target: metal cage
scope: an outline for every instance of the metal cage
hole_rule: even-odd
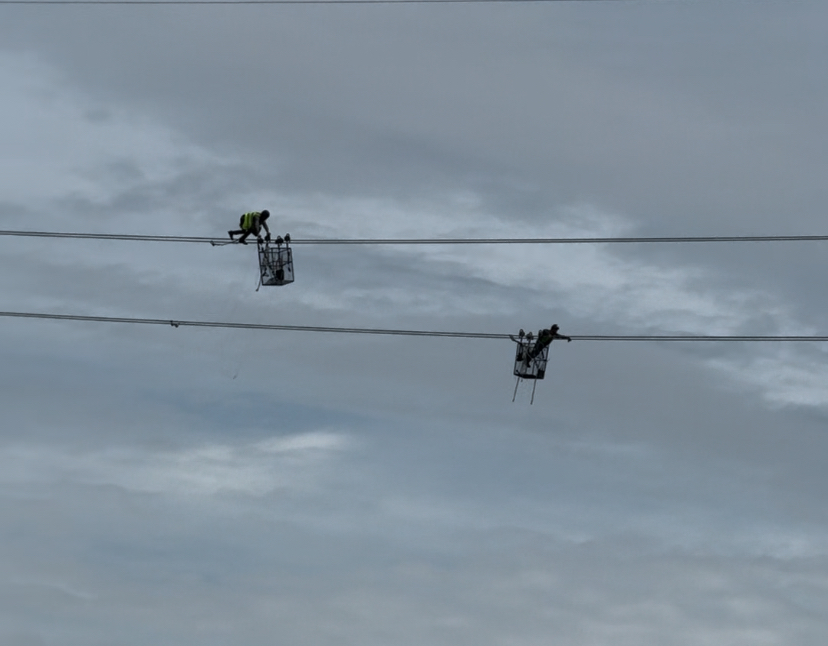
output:
[[[261,284],[267,286],[280,286],[294,282],[294,271],[292,255],[292,250],[287,242],[283,244],[266,242],[259,245],[258,250],[261,280]]]
[[[513,375],[523,379],[539,380],[544,378],[548,359],[549,345],[547,345],[538,351],[536,355],[532,356],[534,354],[536,342],[527,338],[521,338],[517,343]]]

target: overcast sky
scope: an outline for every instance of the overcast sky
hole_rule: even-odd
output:
[[[816,645],[828,644],[828,345],[555,343],[533,406],[525,384],[513,404],[513,345],[507,341],[333,335],[2,319],[0,327],[0,642],[13,646],[251,645],[466,646]],[[0,229],[223,236],[245,211],[269,208],[273,232],[300,238],[824,234],[828,181],[828,7],[823,1],[679,1],[340,6],[1,6],[0,20]],[[296,246],[296,283],[257,291],[255,247],[0,237],[0,310],[261,323],[511,333],[559,324],[565,334],[826,334],[825,244],[363,247]]]

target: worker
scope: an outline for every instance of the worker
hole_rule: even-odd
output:
[[[545,348],[551,344],[554,339],[565,339],[569,342],[573,341],[570,337],[563,335],[558,332],[559,328],[558,324],[554,324],[548,329],[543,329],[539,331],[537,340],[527,354],[527,363],[532,360],[542,352]]]
[[[240,229],[228,231],[230,239],[235,240],[234,235],[240,235],[238,242],[242,244],[247,244],[246,239],[251,234],[256,235],[258,240],[261,241],[260,232],[263,227],[266,232],[266,240],[270,242],[271,236],[266,220],[271,216],[268,210],[264,210],[260,212],[251,212],[241,215],[239,223]]]

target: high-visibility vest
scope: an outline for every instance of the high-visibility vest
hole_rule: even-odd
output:
[[[243,214],[241,221],[241,228],[244,230],[250,230],[254,227],[254,223],[259,216],[260,216],[260,212],[251,212]]]

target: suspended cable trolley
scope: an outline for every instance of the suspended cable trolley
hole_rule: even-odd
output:
[[[550,345],[554,339],[564,339],[571,342],[570,337],[559,333],[559,326],[555,324],[548,329],[540,330],[536,339],[531,330],[527,335],[522,328],[517,337],[509,336],[517,345],[516,350],[513,374],[517,378],[512,402],[514,402],[521,380],[532,380],[533,384],[530,402],[532,405],[538,380],[542,380],[545,376],[548,359]]]
[[[294,282],[294,270],[292,252],[290,245],[290,235],[286,234],[283,240],[279,235],[273,243],[269,240],[258,240],[258,254],[261,280],[260,284],[266,286],[281,286]]]

